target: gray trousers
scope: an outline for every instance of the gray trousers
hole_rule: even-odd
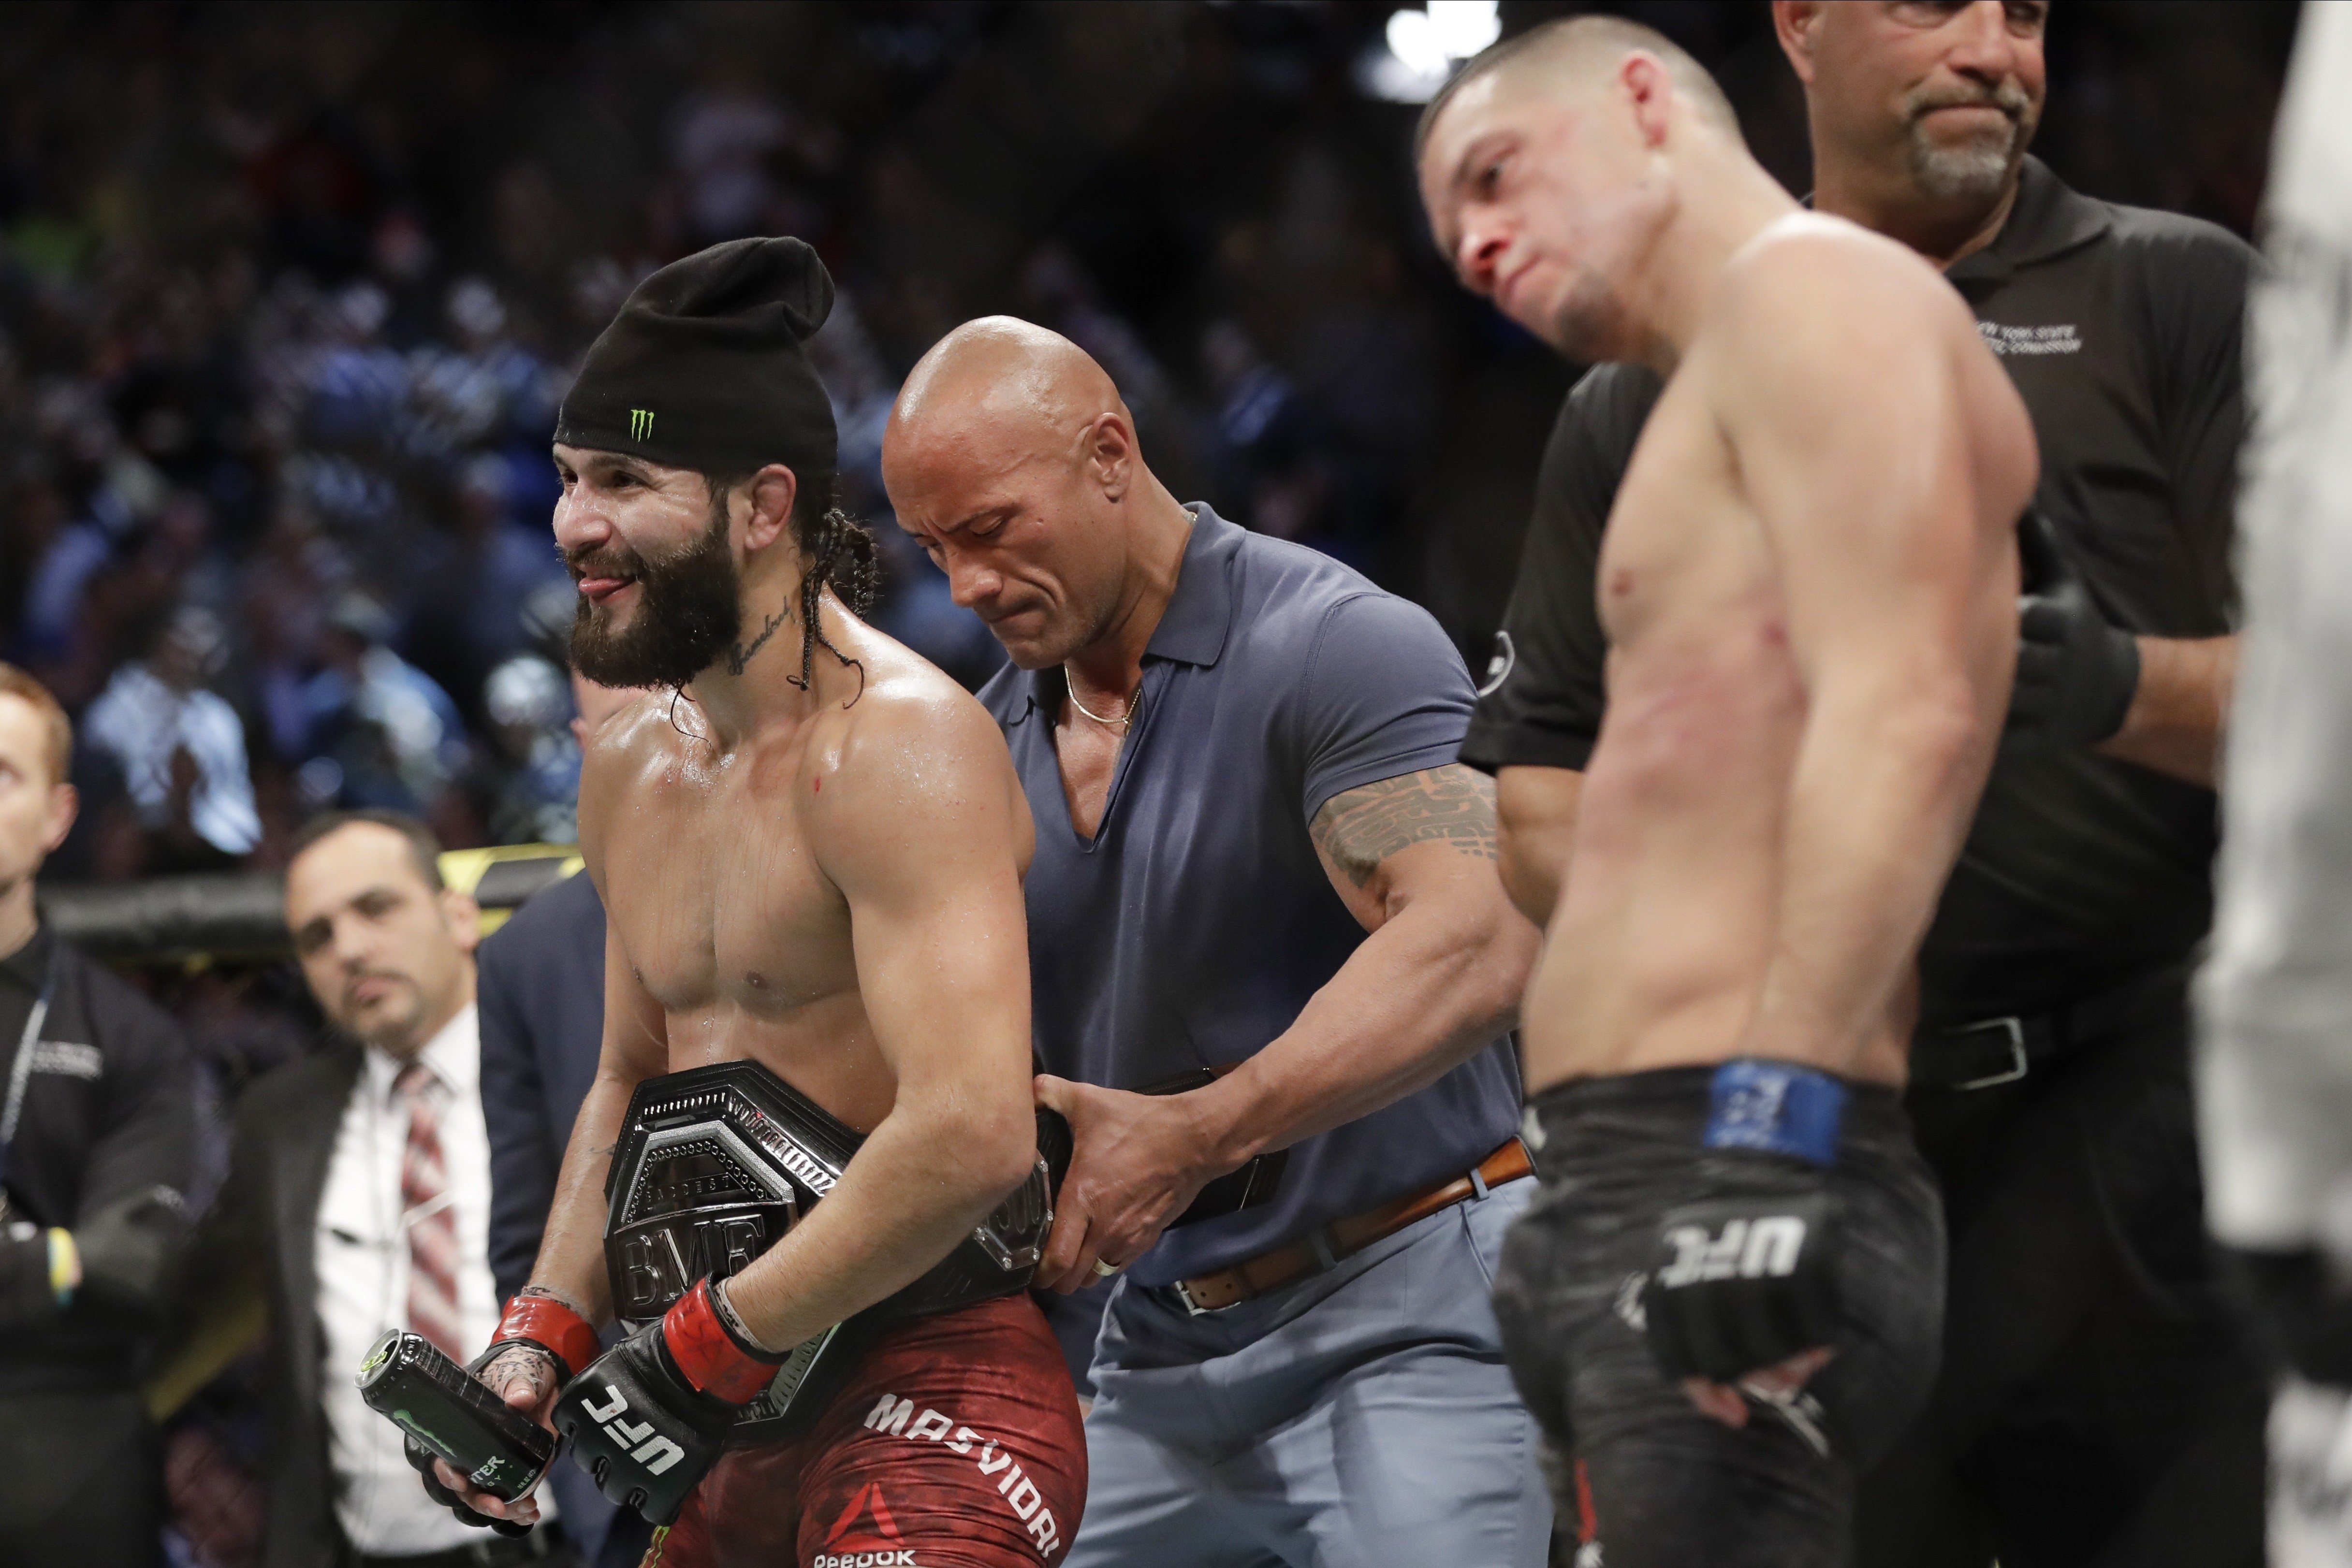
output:
[[[1539,1439],[1507,1371],[1489,1297],[1504,1231],[1537,1192],[1532,1179],[1509,1184],[1421,1221],[1305,1281],[1213,1313],[1192,1317],[1172,1291],[1121,1281],[1111,1299],[1094,1355],[1097,1398],[1086,1424],[1090,1477],[1085,1518],[1064,1568],[1542,1568],[1552,1516],[1539,1469]]]

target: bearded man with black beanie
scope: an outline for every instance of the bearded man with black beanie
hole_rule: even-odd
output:
[[[590,680],[655,690],[606,722],[586,748],[580,802],[583,852],[608,912],[604,1053],[568,1149],[540,1258],[474,1370],[510,1405],[562,1433],[604,1494],[659,1526],[649,1563],[904,1562],[993,1568],[1057,1563],[1076,1531],[1086,1486],[1077,1404],[1055,1342],[1026,1291],[1051,1215],[1051,1177],[1030,1100],[1029,972],[1021,882],[1033,845],[1028,809],[992,719],[950,679],[857,619],[872,583],[872,539],[831,504],[836,436],[829,402],[803,350],[831,308],[832,280],[801,241],[751,238],[715,246],[648,277],[593,346],[558,420],[556,538],[581,591],[572,653]],[[501,1501],[415,1449],[428,1490],[471,1520],[515,1533],[536,1521],[535,1500]],[[594,1326],[617,1315],[633,1333],[600,1355]]]

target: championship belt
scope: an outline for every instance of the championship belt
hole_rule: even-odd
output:
[[[832,1189],[863,1138],[757,1062],[744,1059],[644,1080],[632,1096],[608,1178],[605,1255],[615,1314],[633,1329],[657,1319],[698,1280],[730,1278],[757,1259]],[[807,1429],[879,1332],[893,1323],[1020,1291],[1033,1277],[1053,1220],[1052,1194],[1071,1146],[1066,1124],[1052,1112],[1039,1111],[1040,1154],[1030,1176],[939,1264],[904,1289],[793,1348],[767,1390],[741,1409],[730,1446],[783,1440]]]

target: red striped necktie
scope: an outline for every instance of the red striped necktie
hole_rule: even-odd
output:
[[[410,1256],[408,1316],[410,1327],[455,1359],[466,1359],[457,1297],[458,1247],[453,1202],[450,1197],[438,1133],[438,1103],[444,1094],[440,1082],[422,1061],[411,1061],[394,1080],[394,1092],[408,1103],[409,1124],[402,1175],[402,1200]]]

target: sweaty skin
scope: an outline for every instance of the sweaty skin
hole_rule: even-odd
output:
[[[1917,255],[1842,220],[1803,213],[1746,152],[1718,89],[1689,63],[1676,68],[1602,25],[1570,30],[1462,82],[1425,124],[1419,161],[1423,199],[1440,246],[1465,284],[1572,358],[1643,361],[1668,378],[1613,505],[1598,568],[1599,609],[1610,641],[1607,716],[1577,799],[1536,803],[1574,818],[1570,864],[1525,1007],[1522,1045],[1530,1093],[1570,1079],[1756,1057],[1797,1061],[1856,1080],[1900,1085],[1916,999],[1915,955],[1989,770],[2015,661],[2019,572],[2013,526],[2036,480],[2038,455],[2023,406],[1958,298]],[[1819,1346],[1743,1380],[1767,1395],[1798,1387],[1830,1354]],[[1738,1391],[1691,1378],[1685,1389],[1704,1412],[1736,1427],[1748,1419]]]
[[[1815,182],[1813,206],[1903,241],[1939,267],[1947,267],[1995,240],[2014,206],[2020,157],[2042,115],[2046,89],[2044,0],[1773,0],[1778,38],[1806,90]],[[2235,674],[2236,637],[2179,639],[2140,635],[2140,685],[2119,732],[2095,749],[2210,789]],[[1566,870],[1580,774],[1563,768],[1507,768],[1500,782],[1499,839],[1504,867],[1520,907],[1539,922],[1550,913]],[[2015,154],[1992,179],[1930,188],[1920,171],[2011,133],[1996,106],[2014,116]]]
[[[793,489],[789,471],[772,465],[732,505],[743,570],[743,639],[680,695],[647,694],[604,722],[584,751],[580,818],[583,854],[608,910],[604,1051],[571,1140],[534,1279],[596,1322],[612,1312],[603,1252],[605,1176],[631,1092],[645,1078],[729,1060],[756,1060],[867,1138],[827,1198],[729,1284],[730,1299],[756,1339],[777,1350],[795,1344],[913,1281],[951,1249],[1033,1167],[1026,942],[1020,882],[1034,843],[1026,803],[992,719],[949,678],[824,595],[824,633],[854,666],[817,647],[810,691],[799,690],[798,563],[782,524]],[[704,505],[701,476],[609,455],[556,448],[566,487],[556,535],[568,552],[589,549],[625,521],[691,531]],[[485,1379],[545,1423],[556,1391],[537,1356],[502,1356]],[[638,589],[590,578],[583,586],[625,617]],[[535,1519],[534,1502],[507,1505],[466,1489],[467,1503],[484,1513]],[[755,642],[782,610],[787,630]],[[675,518],[642,497],[676,498]]]
[[[1916,257],[1847,224],[1798,214],[1791,209],[1736,254],[1645,430],[1611,516],[1598,570],[1611,704],[1577,809],[1572,863],[1529,998],[1526,1037],[1530,1092],[1570,1077],[1770,1055],[1890,1085],[1903,1082],[1913,998],[1908,967],[1989,765],[2013,659],[2016,579],[2012,528],[2033,475],[2033,444],[2016,395],[1958,298]]]

